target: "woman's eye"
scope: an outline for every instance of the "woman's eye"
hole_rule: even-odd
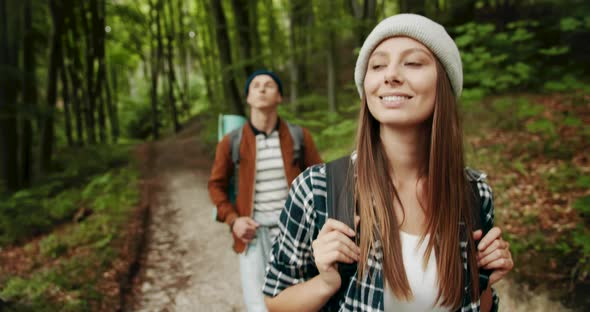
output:
[[[418,62],[406,62],[405,64],[406,66],[417,67],[421,66],[422,64]]]

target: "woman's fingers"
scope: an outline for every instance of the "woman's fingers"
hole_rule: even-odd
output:
[[[489,230],[483,238],[482,238],[477,247],[478,250],[481,251],[485,250],[491,244],[497,239],[500,239],[502,231],[499,227],[493,227],[493,228]]]
[[[509,243],[505,241],[498,239],[491,243],[486,249],[479,252],[478,253],[478,259],[480,259],[484,258],[497,251],[498,250],[505,251],[509,254]]]
[[[483,232],[482,230],[477,230],[472,233],[473,237],[474,240],[477,241],[481,239]]]
[[[345,255],[349,258],[355,260],[353,261],[358,261],[360,256],[359,255],[360,251],[358,247],[349,238],[341,236],[336,238],[327,244],[326,248],[329,250],[335,250]]]
[[[322,236],[322,234],[327,234],[327,233],[332,231],[337,230],[348,236],[353,237],[355,234],[354,230],[352,229],[342,222],[331,218],[328,218],[325,223],[320,232],[318,235],[318,237]]]
[[[348,263],[353,263],[358,261],[346,254],[338,250],[332,250],[327,256],[327,262],[330,263],[335,263],[339,262]]]
[[[349,263],[353,263],[359,260],[360,249],[351,238],[355,235],[354,231],[342,222],[332,219],[328,219],[318,235],[317,239],[312,242],[312,247],[316,264],[321,271],[325,271],[334,266],[338,262]]]
[[[509,246],[508,242],[504,241],[500,239],[497,239],[487,246],[487,248],[478,252],[478,257],[481,258],[485,257],[494,252],[497,250],[507,250]]]
[[[318,235],[318,241],[327,243],[337,241],[343,244],[349,248],[356,251],[360,251],[360,249],[355,243],[352,238],[349,237],[345,235],[339,231],[333,231],[331,232],[326,234],[321,237],[321,239]]]
[[[496,250],[485,256],[481,257],[479,261],[478,262],[479,266],[482,267],[486,268],[487,265],[495,261],[500,260],[510,260],[511,258],[510,252],[506,249],[496,249]]]
[[[312,245],[314,252],[321,253],[328,253],[332,251],[337,251],[342,253],[349,257],[358,261],[360,249],[351,239],[338,231],[333,231],[327,234],[326,234],[314,241]]]
[[[506,258],[501,258],[490,262],[483,266],[484,269],[490,269],[506,270],[506,271],[510,270],[513,266],[513,264],[512,259]]]

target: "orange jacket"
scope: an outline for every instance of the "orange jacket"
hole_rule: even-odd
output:
[[[234,208],[229,199],[228,191],[229,179],[233,174],[234,165],[230,154],[231,150],[229,134],[225,136],[217,145],[215,158],[208,183],[208,189],[211,200],[217,206],[217,220],[230,225],[238,216],[252,216],[256,168],[256,141],[254,132],[247,122],[242,129],[242,137],[240,147],[240,159],[238,189],[238,194]],[[287,125],[284,121],[279,120],[279,138],[287,182],[289,186],[296,177],[301,173],[300,164],[294,162],[293,141]],[[323,162],[308,130],[303,128],[304,168]],[[239,253],[245,251],[245,244],[232,233],[234,240],[233,250]]]

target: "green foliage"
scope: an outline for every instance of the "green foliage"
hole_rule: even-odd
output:
[[[56,235],[52,234],[45,238],[39,243],[40,249],[41,254],[46,257],[55,258],[62,256],[68,249],[68,245],[57,237]]]
[[[491,121],[493,127],[509,131],[523,131],[537,135],[535,139],[523,142],[514,148],[525,154],[534,153],[542,153],[552,157],[565,160],[569,159],[575,152],[575,142],[569,142],[573,144],[563,144],[565,140],[581,140],[584,136],[585,126],[581,119],[575,115],[574,111],[565,111],[562,113],[553,113],[549,114],[546,107],[542,104],[536,103],[528,98],[523,96],[507,96],[494,99],[489,106],[491,112],[481,112],[486,114],[485,118]],[[564,125],[578,129],[581,135],[573,137],[561,137],[559,132]]]
[[[38,311],[42,312],[65,311],[88,311],[90,308],[89,301],[98,298],[98,292],[92,284],[82,284],[81,282],[91,274],[88,270],[93,268],[89,264],[93,260],[87,259],[82,261],[78,258],[73,258],[62,263],[52,270],[36,272],[30,278],[14,277],[10,278],[0,292],[0,296],[6,300],[17,303],[15,311]],[[57,302],[56,298],[63,298]],[[62,296],[67,295],[65,299]]]
[[[568,162],[560,162],[557,166],[552,168],[548,171],[542,174],[543,179],[545,180],[550,191],[554,193],[558,193],[564,191],[571,190],[575,188],[575,183],[572,183],[579,177],[581,173],[575,166]]]
[[[574,201],[573,208],[575,209],[580,213],[590,217],[590,196],[585,196],[578,199]],[[590,242],[590,238],[589,236],[589,240]],[[588,254],[590,255],[590,251]]]
[[[38,311],[74,311],[89,310],[92,302],[100,302],[101,296],[96,286],[97,282],[103,278],[102,274],[109,268],[117,255],[113,243],[125,227],[139,196],[137,186],[137,173],[134,168],[124,168],[111,170],[95,177],[84,186],[74,189],[81,193],[77,205],[85,203],[94,213],[78,223],[70,224],[60,231],[52,233],[39,241],[39,253],[37,261],[41,264],[53,263],[57,258],[56,265],[42,268],[31,272],[28,277],[16,276],[5,277],[0,282],[0,296],[5,300],[18,303],[20,309]],[[33,248],[24,248],[32,252]]]
[[[579,29],[584,28],[584,22],[580,20],[573,17],[566,17],[560,20],[560,29],[565,32],[567,32],[574,31]],[[587,28],[589,26],[588,23],[588,18],[586,18],[586,23],[585,27]]]
[[[117,193],[112,191],[117,187],[130,191],[109,173],[93,176],[100,172],[104,172],[111,168],[115,168],[126,163],[129,156],[128,146],[96,146],[78,150],[75,154],[66,150],[56,162],[57,167],[63,167],[61,171],[47,176],[32,188],[17,192],[11,196],[0,199],[0,246],[19,242],[36,235],[47,232],[57,224],[64,222],[73,216],[83,203],[90,203],[93,209],[103,210],[108,206],[113,205],[113,201],[119,199],[114,197]],[[89,186],[83,187],[81,186],[90,181]]]
[[[576,181],[576,186],[583,188],[590,189],[590,175],[582,175],[581,177],[580,175]]]
[[[291,122],[298,124],[309,129],[320,152],[324,161],[329,161],[345,155],[351,152],[354,148],[354,140],[356,133],[357,125],[357,121],[356,117],[358,109],[358,103],[351,100],[351,94],[343,95],[338,99],[340,103],[354,103],[349,105],[341,105],[340,112],[331,112],[325,109],[305,110],[311,107],[326,106],[327,100],[325,96],[313,95],[304,97],[298,100],[296,104],[298,108],[305,111],[296,115],[284,107],[280,107],[280,115]]]
[[[71,216],[72,212],[77,209],[77,205],[80,200],[80,192],[77,190],[66,190],[59,193],[54,197],[45,199],[42,204],[45,207],[52,207],[49,210],[50,217],[54,220],[64,220],[70,216]]]
[[[555,137],[556,133],[555,127],[552,121],[545,119],[536,119],[538,120],[534,120],[526,125],[527,130],[532,133],[536,133],[541,135],[544,137]]]
[[[146,139],[150,137],[152,133],[153,124],[152,121],[152,111],[150,106],[146,103],[145,105],[137,107],[134,111],[132,115],[126,123],[125,128],[128,136],[135,139]],[[162,126],[162,122],[158,122],[158,126]]]
[[[494,113],[490,116],[494,121],[495,126],[501,129],[510,130],[524,130],[522,127],[525,122],[530,118],[539,117],[544,110],[542,106],[534,103],[531,103],[530,100],[524,97],[503,97],[496,99],[492,102],[491,107]]]
[[[574,247],[578,249],[576,265],[577,271],[578,272],[574,271],[580,280],[584,280],[590,273],[590,230],[588,227],[584,227],[580,225],[573,234],[573,243]],[[590,200],[586,199],[586,207],[590,206]]]
[[[543,89],[550,92],[565,92],[573,90],[582,90],[587,93],[590,92],[590,85],[584,82],[580,79],[571,74],[564,74],[560,79],[556,80],[549,80],[543,84]]]
[[[456,35],[455,40],[461,52],[464,69],[465,101],[472,101],[481,99],[484,95],[513,90],[520,90],[524,88],[544,88],[551,91],[567,91],[581,88],[583,78],[589,78],[579,69],[580,65],[575,62],[564,62],[563,59],[573,59],[577,51],[571,49],[568,40],[556,40],[551,38],[566,38],[573,33],[590,29],[580,18],[568,17],[561,20],[560,27],[544,24],[534,20],[523,20],[507,24],[504,30],[498,31],[493,24],[480,24],[472,22],[454,28]],[[556,82],[555,77],[561,77]]]

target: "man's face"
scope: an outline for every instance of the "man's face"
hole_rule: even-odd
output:
[[[253,108],[260,109],[275,109],[282,100],[282,97],[279,91],[277,83],[273,80],[271,76],[262,74],[255,77],[251,82],[249,86],[247,99],[246,100],[249,105]]]

